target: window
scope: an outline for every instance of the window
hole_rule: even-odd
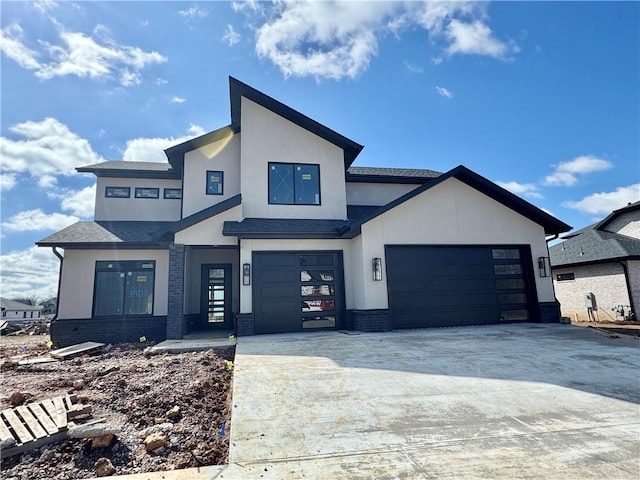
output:
[[[223,195],[223,179],[224,173],[221,171],[207,171],[207,175],[206,192],[207,195]]]
[[[179,188],[164,188],[163,197],[165,199],[181,199],[182,197],[182,190]]]
[[[106,186],[105,189],[105,197],[110,198],[130,198],[130,187],[118,187]]]
[[[155,261],[97,261],[96,266],[94,296],[94,316],[123,315],[151,315],[153,311],[153,300],[155,265]]]
[[[573,273],[566,273],[562,274],[558,274],[557,277],[557,281],[568,281],[575,280],[575,274]]]
[[[159,188],[136,187],[135,190],[135,198],[155,199],[159,199]]]
[[[269,204],[304,205],[320,205],[320,196],[319,165],[304,164],[269,163]]]

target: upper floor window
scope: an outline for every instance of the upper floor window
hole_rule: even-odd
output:
[[[119,187],[107,186],[105,189],[105,197],[110,198],[130,198],[130,187]]]
[[[151,188],[147,187],[135,187],[135,198],[144,198],[155,199],[159,198],[159,188],[155,187]]]
[[[163,195],[164,193],[164,199],[181,199],[182,197],[182,190],[179,188],[164,188]]]
[[[207,175],[206,192],[207,195],[223,195],[223,181],[224,173],[221,171],[207,171]]]
[[[319,165],[307,164],[269,163],[269,204],[304,205],[320,205],[320,192]]]

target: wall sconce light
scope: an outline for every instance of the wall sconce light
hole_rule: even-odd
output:
[[[250,264],[248,263],[244,263],[242,269],[242,278],[243,278],[242,283],[245,287],[251,284],[251,271]]]
[[[542,277],[549,277],[551,273],[550,268],[549,257],[539,257],[538,260],[539,276]]]
[[[372,272],[373,280],[376,281],[381,281],[382,279],[382,265],[381,258],[377,257],[372,259]]]

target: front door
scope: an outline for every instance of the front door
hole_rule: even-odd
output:
[[[202,264],[201,285],[201,295],[200,326],[205,329],[214,328],[220,328],[225,329],[232,328],[231,309],[231,264]]]

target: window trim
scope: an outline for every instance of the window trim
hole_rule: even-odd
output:
[[[136,199],[159,199],[159,187],[135,187],[135,191],[134,195]],[[153,191],[154,196],[148,196],[142,195],[142,191],[147,191],[151,194]]]
[[[182,199],[182,188],[177,188],[165,187],[163,190],[163,199],[167,199],[180,200]],[[179,196],[171,196],[171,192],[175,192],[179,193]],[[169,191],[169,196],[168,194]]]
[[[224,171],[219,171],[207,170],[206,173],[206,178],[205,191],[206,195],[224,195]],[[210,174],[219,174],[220,176],[220,180],[219,184],[221,185],[221,192],[209,192],[209,182]]]
[[[92,311],[92,317],[100,318],[119,317],[136,317],[145,316],[149,317],[154,316],[156,295],[155,296],[156,274],[156,260],[96,260],[94,264],[94,277],[93,288]],[[121,308],[122,314],[96,314],[97,280],[99,272],[120,272],[125,274],[134,270],[137,264],[141,265],[138,270],[142,269],[142,264],[151,264],[152,268],[146,269],[153,272],[153,281],[151,287],[152,304],[151,313],[137,314],[127,314],[125,310],[126,300],[126,282],[124,286],[123,297],[123,302]],[[114,268],[106,268],[99,266],[104,263],[109,264],[114,264]]]
[[[268,205],[305,206],[322,206],[321,183],[320,163],[300,163],[278,162],[268,162],[267,169],[268,169],[267,182],[267,187]],[[271,199],[270,179],[271,173],[271,165],[288,165],[292,166],[293,170],[292,183],[293,181],[293,203],[286,203],[272,202]],[[300,166],[307,167],[311,166],[317,168],[317,175],[318,203],[307,203],[297,202],[296,187],[296,167]]]
[[[105,198],[130,198],[131,191],[131,187],[111,186],[106,186],[105,189]],[[117,194],[114,193],[119,190],[125,191],[127,192],[126,196]]]

